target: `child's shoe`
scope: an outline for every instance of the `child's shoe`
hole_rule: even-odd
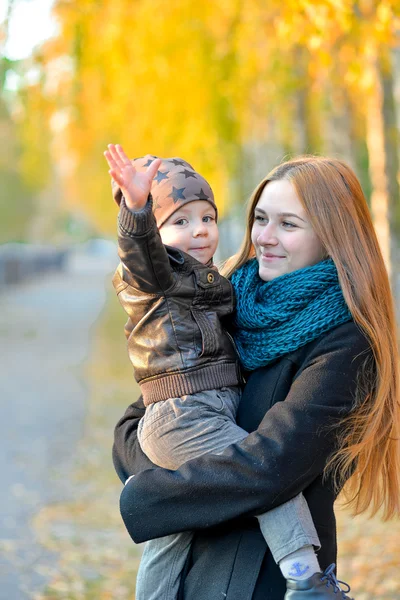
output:
[[[347,594],[350,590],[350,586],[345,583],[338,580],[334,574],[335,564],[331,564],[323,573],[316,573],[311,577],[305,580],[299,580],[289,579],[286,581],[287,589],[284,600],[352,600]],[[343,591],[340,584],[348,588]]]

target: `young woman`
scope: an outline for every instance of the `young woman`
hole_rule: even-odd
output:
[[[333,502],[344,485],[354,510],[358,513],[383,507],[386,518],[400,514],[399,483],[399,391],[397,337],[389,282],[365,199],[357,179],[349,167],[335,159],[303,157],[279,165],[256,188],[249,206],[247,229],[241,251],[226,265],[237,295],[236,338],[248,375],[237,417],[238,424],[252,433],[242,441],[229,447],[220,455],[209,455],[190,461],[176,471],[156,469],[138,448],[136,430],[144,409],[140,401],[130,406],[115,430],[114,463],[123,482],[133,473],[121,496],[121,512],[130,535],[137,542],[187,530],[196,530],[191,555],[181,587],[181,597],[190,600],[235,599],[294,600],[319,598],[313,587],[300,584],[288,589],[263,540],[255,516],[274,509],[302,491],[309,505],[321,544],[318,557],[328,585],[345,599],[328,565],[336,561],[336,535]],[[353,319],[335,327],[335,303],[331,295],[342,294]]]

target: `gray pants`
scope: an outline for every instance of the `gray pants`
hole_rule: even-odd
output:
[[[152,462],[162,467],[174,470],[187,461],[207,453],[221,453],[227,446],[239,442],[248,436],[248,432],[239,427],[235,421],[240,395],[239,388],[220,388],[178,398],[173,398],[150,405],[139,424],[138,437],[141,448]],[[138,573],[136,592],[136,600],[175,600],[178,593],[180,578],[190,547],[193,535],[190,531],[148,541],[145,547]],[[306,545],[321,546],[307,503],[301,493],[291,500],[263,514],[258,517],[261,531],[277,564],[282,558]]]

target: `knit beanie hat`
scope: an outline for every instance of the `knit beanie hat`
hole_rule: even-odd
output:
[[[215,203],[212,189],[206,180],[198,173],[193,168],[190,164],[179,158],[168,158],[163,160],[154,178],[151,190],[151,194],[153,199],[153,210],[156,220],[159,229],[171,215],[183,206],[193,201],[204,200],[209,202],[214,208],[217,215],[217,207]],[[133,159],[131,162],[138,171],[145,171],[147,168],[156,157],[152,155],[146,155],[145,157]],[[112,182],[113,192],[114,197],[118,205],[121,203],[122,193],[118,185]]]

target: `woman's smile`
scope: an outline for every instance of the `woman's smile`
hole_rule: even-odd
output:
[[[286,257],[284,256],[276,255],[269,253],[261,253],[260,257],[262,261],[272,262],[278,260],[284,259]]]

